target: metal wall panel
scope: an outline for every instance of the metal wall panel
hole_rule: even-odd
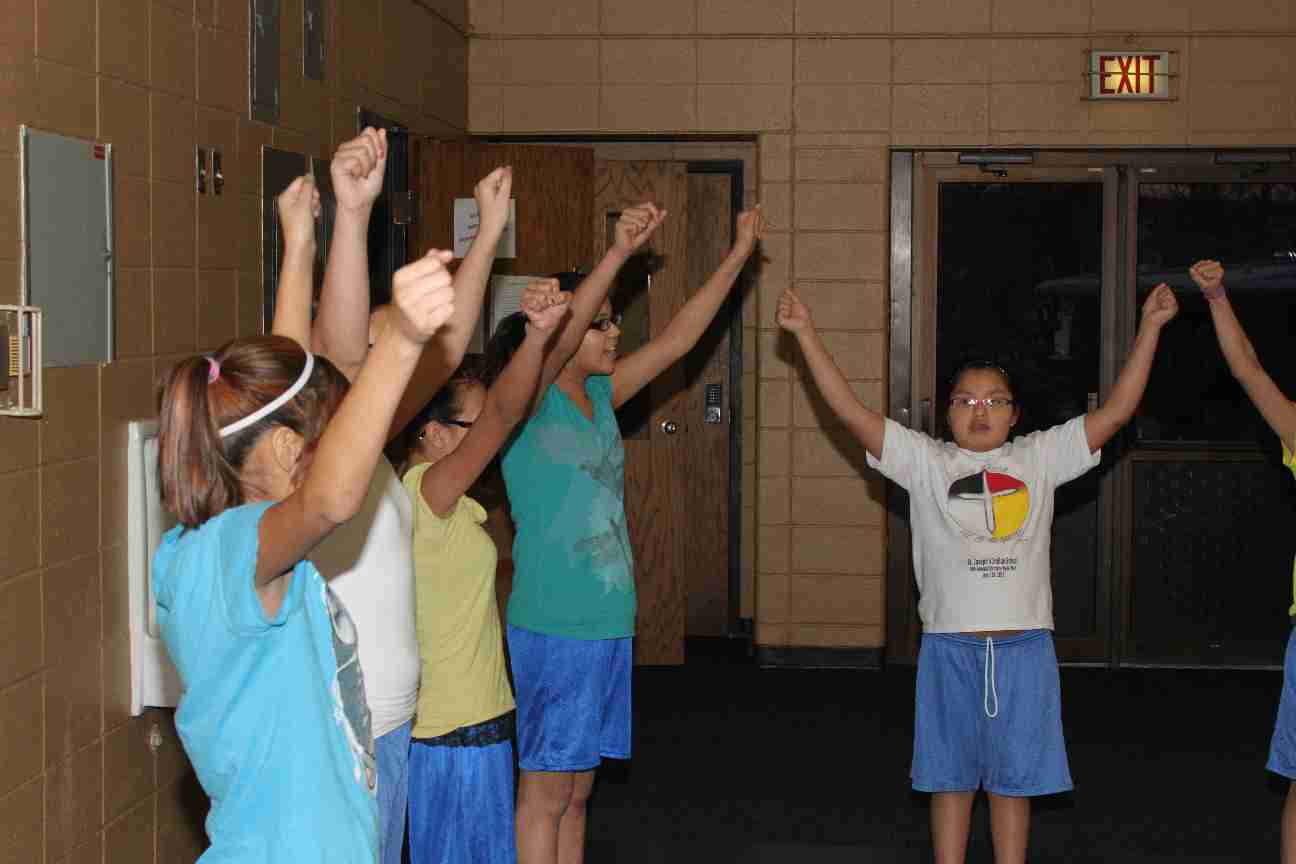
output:
[[[44,325],[44,366],[66,366],[111,362],[114,354],[114,282],[112,145],[20,128],[22,154],[23,297],[25,303],[43,308]]]

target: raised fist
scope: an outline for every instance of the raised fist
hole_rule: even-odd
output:
[[[277,209],[282,228],[286,249],[299,248],[314,248],[315,243],[314,222],[320,215],[320,194],[312,176],[304,175],[295,179],[276,199]]]
[[[531,327],[542,332],[549,332],[555,329],[567,314],[572,294],[560,290],[557,279],[539,279],[531,281],[524,291],[520,302],[521,310],[525,315]]]
[[[502,231],[508,220],[512,178],[512,169],[508,166],[501,166],[493,171],[479,182],[474,189],[474,197],[478,205],[480,217],[480,230]]]
[[[1142,321],[1148,325],[1160,327],[1172,319],[1178,313],[1178,303],[1174,293],[1167,284],[1161,283],[1154,289],[1145,302],[1142,311]]]
[[[1194,264],[1189,271],[1193,280],[1201,290],[1204,297],[1210,301],[1221,299],[1224,295],[1224,288],[1223,283],[1224,269],[1220,262],[1212,260],[1202,260]]]
[[[811,316],[808,309],[795,292],[789,286],[780,296],[776,312],[776,321],[781,328],[790,332],[795,333],[812,326]]]
[[[452,278],[446,266],[452,259],[453,253],[449,251],[431,250],[423,257],[397,271],[393,278],[393,302],[388,324],[397,327],[406,338],[418,344],[424,344],[445,324],[454,312]]]
[[[631,255],[643,247],[651,236],[663,222],[667,214],[666,210],[659,210],[653,203],[645,203],[622,211],[615,228],[615,240],[614,247],[626,255]]]
[[[331,163],[330,170],[334,192],[339,208],[350,211],[363,211],[369,209],[382,191],[387,154],[387,141],[386,130],[376,130],[371,127],[365,129],[360,135],[340,146]]]
[[[735,249],[746,255],[750,255],[763,233],[766,224],[760,206],[756,205],[753,209],[740,212],[736,221],[736,234]]]

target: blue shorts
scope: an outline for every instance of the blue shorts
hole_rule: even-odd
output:
[[[413,739],[410,757],[409,830],[410,864],[516,864],[513,749],[510,739],[513,717],[511,713],[435,739]]]
[[[375,739],[375,753],[377,769],[377,787],[376,791],[380,821],[380,832],[381,864],[401,864],[402,852],[405,837],[408,789],[408,765],[412,724],[412,720]]]
[[[581,772],[596,769],[602,758],[629,759],[631,754],[631,710],[632,638],[582,640],[542,634],[509,625],[507,635],[517,706],[518,763],[522,771]]]
[[[1293,630],[1288,642],[1284,663],[1284,678],[1276,722],[1272,739],[1267,769],[1291,780],[1296,780],[1296,629]]]
[[[911,773],[913,789],[929,792],[967,792],[982,788],[997,795],[1025,797],[1057,793],[1073,789],[1061,726],[1060,681],[1051,631],[1034,630],[994,640],[965,634],[923,634],[917,680],[914,754]]]

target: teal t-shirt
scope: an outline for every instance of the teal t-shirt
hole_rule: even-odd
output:
[[[502,463],[516,534],[513,553],[515,574],[507,612],[510,625],[545,634],[588,640],[630,637],[634,632],[636,602],[631,551],[624,507],[624,450],[612,403],[611,379],[607,376],[589,376],[585,389],[594,407],[592,423],[555,383],[547,389],[538,408],[506,448]]]
[[[211,846],[199,861],[203,864],[265,864],[294,861],[334,864],[371,864],[378,860],[378,829],[372,737],[352,620],[311,563],[304,560],[295,565],[285,599],[275,618],[266,617],[254,587],[259,521],[270,502],[229,509],[195,529],[174,528],[163,536],[153,562],[153,586],[161,635],[184,685],[175,720],[179,734],[212,807],[205,822]]]

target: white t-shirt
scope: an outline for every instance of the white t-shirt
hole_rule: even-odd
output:
[[[413,512],[409,498],[385,457],[380,459],[361,511],[353,519],[336,529],[309,557],[345,605],[358,631],[360,661],[375,738],[386,734],[413,718],[416,709],[420,667],[419,647],[416,628],[412,549]]]
[[[1014,439],[992,451],[974,452],[934,439],[887,419],[881,461],[868,456],[868,464],[909,492],[914,571],[920,594],[919,613],[926,633],[1053,628],[1050,551],[1055,489],[1099,464],[1101,453],[1090,453],[1081,416],[1061,425]]]

